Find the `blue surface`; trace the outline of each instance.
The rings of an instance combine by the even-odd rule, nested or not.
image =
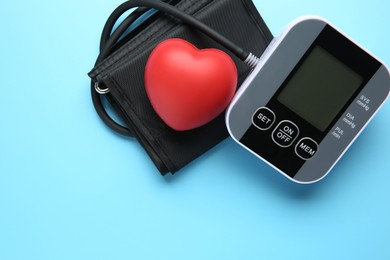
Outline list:
[[[291,259],[390,259],[389,243],[390,239],[390,159],[389,155],[390,103],[386,104],[330,174],[320,183],[304,186],[292,183],[228,139],[172,177],[161,177],[145,153],[135,141],[115,135],[105,127],[95,113],[90,100],[89,79],[86,74],[92,67],[97,54],[100,33],[108,14],[123,1],[67,1],[1,1],[0,6],[1,51],[0,64],[1,77],[0,128],[0,260],[30,259]],[[390,65],[390,3],[385,0],[267,1],[254,1],[275,36],[291,19],[304,14],[318,14],[328,19],[385,62]]]

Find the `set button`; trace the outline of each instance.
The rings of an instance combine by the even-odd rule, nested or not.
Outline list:
[[[300,158],[304,160],[308,160],[312,158],[316,153],[318,149],[318,145],[313,139],[306,137],[304,138],[302,138],[297,144],[295,148],[295,151],[296,153]]]
[[[284,148],[291,146],[291,145],[295,140],[299,134],[299,128],[295,124],[290,121],[286,120],[284,120],[279,123],[272,133],[272,138],[275,143],[280,146]]]
[[[252,122],[255,126],[261,130],[268,130],[273,124],[275,120],[275,116],[274,112],[269,109],[265,107],[261,107],[256,111],[252,117]]]

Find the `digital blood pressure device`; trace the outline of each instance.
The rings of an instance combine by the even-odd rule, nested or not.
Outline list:
[[[261,57],[259,63],[244,82],[227,110],[226,121],[229,132],[235,141],[276,169],[291,180],[300,183],[311,183],[322,179],[332,168],[376,113],[389,95],[390,83],[389,71],[381,62],[360,47],[320,17],[305,17],[295,20],[282,35],[274,39]]]

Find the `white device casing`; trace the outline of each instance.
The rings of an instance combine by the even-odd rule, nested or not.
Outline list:
[[[389,72],[385,65],[381,62],[373,55],[337,29],[327,21],[320,17],[316,16],[303,16],[290,23],[280,36],[274,38],[261,57],[258,64],[240,87],[227,110],[226,117],[226,122],[229,133],[235,141],[289,179],[297,183],[306,184],[316,182],[325,177],[370,121],[387,99],[389,95],[390,83],[389,76]],[[328,160],[327,164],[321,166],[321,173],[310,179],[309,175],[306,171],[304,178],[295,178],[287,174],[276,165],[263,157],[241,142],[240,139],[244,136],[246,129],[252,125],[251,117],[258,107],[265,107],[267,102],[272,97],[268,97],[263,100],[259,101],[252,98],[260,96],[246,93],[256,88],[266,88],[269,86],[255,86],[256,80],[260,82],[259,78],[264,69],[273,58],[273,56],[278,50],[287,37],[293,29],[309,22],[317,24],[329,25],[358,47],[382,64],[380,68],[380,75],[375,74],[374,78],[380,78],[380,82],[384,81],[385,88],[378,93],[378,98],[374,95],[378,100],[377,104],[371,108],[375,111],[370,111],[371,114],[363,116],[357,131],[349,134],[346,141],[335,143],[343,143],[336,150],[337,156]],[[354,100],[346,111],[352,111],[357,113],[357,108],[353,106],[356,105]],[[280,83],[287,77],[288,73],[286,72],[281,76]],[[330,150],[331,144],[324,144],[326,150]],[[310,46],[314,40],[303,43]],[[296,57],[297,63],[302,57],[302,55]],[[315,166],[310,166],[309,168],[316,172]],[[272,96],[276,91],[266,92]],[[275,88],[279,88],[281,84],[275,84]],[[316,37],[314,33],[308,37]],[[335,142],[326,140],[325,142],[333,143]],[[265,76],[265,78],[273,78],[270,76]],[[338,121],[335,125],[342,124]],[[321,150],[321,142],[318,149]],[[299,38],[296,45],[299,45]],[[262,93],[257,90],[257,94]],[[321,154],[327,158],[329,156]],[[311,31],[310,27],[307,31]],[[357,93],[356,97],[360,96]],[[330,139],[328,137],[323,139]]]

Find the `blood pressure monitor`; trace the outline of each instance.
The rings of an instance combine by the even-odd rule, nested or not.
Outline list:
[[[320,17],[305,17],[294,21],[282,35],[274,39],[262,56],[259,63],[241,86],[227,111],[226,120],[229,132],[234,140],[276,169],[291,180],[300,183],[311,183],[322,179],[332,168],[382,105],[389,95],[390,83],[389,71],[382,63]]]

